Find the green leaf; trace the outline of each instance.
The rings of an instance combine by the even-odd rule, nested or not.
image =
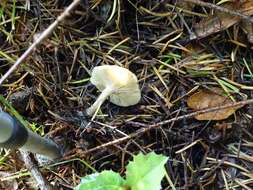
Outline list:
[[[76,187],[73,189],[78,190],[124,190],[124,187],[123,187],[125,183],[124,179],[117,173],[114,172],[110,170],[110,171],[105,170],[100,173],[96,173],[86,176],[81,179],[81,183]]]
[[[126,168],[126,182],[127,186],[131,187],[131,190],[160,190],[161,188],[161,181],[165,174],[164,164],[167,162],[168,158],[162,155],[157,155],[156,153],[152,152],[144,156],[142,153],[141,153],[134,157],[133,161],[128,164]]]

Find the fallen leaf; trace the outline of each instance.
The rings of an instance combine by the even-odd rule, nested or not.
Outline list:
[[[207,36],[226,29],[242,20],[240,17],[234,16],[231,15],[223,12],[220,12],[216,11],[214,15],[202,20],[202,21],[194,26],[194,30],[197,37],[198,38],[203,38]],[[242,2],[239,7],[236,11],[244,15],[249,16],[253,15],[253,1],[251,0],[245,0],[247,1]],[[232,3],[227,3],[222,7],[233,10],[235,9],[234,6],[235,2],[230,2]]]
[[[199,110],[204,109],[221,106],[223,105],[232,104],[233,102],[230,98],[223,95],[221,90],[217,88],[214,88],[210,90],[201,90],[197,92],[188,98],[187,103],[188,106],[195,111]],[[233,107],[219,110],[211,112],[200,114],[196,116],[195,115],[195,119],[200,120],[222,120],[227,118],[232,115],[235,111],[241,107],[237,106],[238,107]]]

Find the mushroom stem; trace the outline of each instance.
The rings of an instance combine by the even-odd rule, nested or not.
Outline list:
[[[87,115],[92,116],[93,112],[94,114],[95,112],[103,103],[108,97],[109,96],[113,93],[114,89],[112,86],[109,86],[105,88],[94,103],[93,104],[93,105],[86,110]]]

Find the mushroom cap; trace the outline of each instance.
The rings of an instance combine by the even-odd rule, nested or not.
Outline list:
[[[109,87],[113,88],[113,93],[109,96],[111,102],[117,105],[125,107],[137,104],[140,101],[141,95],[138,82],[136,75],[127,69],[116,65],[102,65],[104,66],[100,66],[94,67],[94,68],[91,74],[91,80],[90,78],[91,83],[95,85],[102,92],[105,88]]]

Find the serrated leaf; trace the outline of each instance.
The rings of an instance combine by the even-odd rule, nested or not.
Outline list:
[[[164,164],[167,162],[168,158],[162,155],[158,155],[153,152],[146,155],[144,155],[141,153],[136,156],[134,156],[133,161],[129,162],[129,163],[126,168],[126,185],[132,188],[130,189],[132,190],[159,190],[161,187],[161,181],[165,174]]]
[[[123,187],[125,183],[124,179],[117,173],[110,170],[111,171],[104,170],[106,171],[100,172],[102,173],[97,173],[86,176],[81,179],[81,183],[76,187],[73,189],[78,190],[124,190],[125,188]]]

